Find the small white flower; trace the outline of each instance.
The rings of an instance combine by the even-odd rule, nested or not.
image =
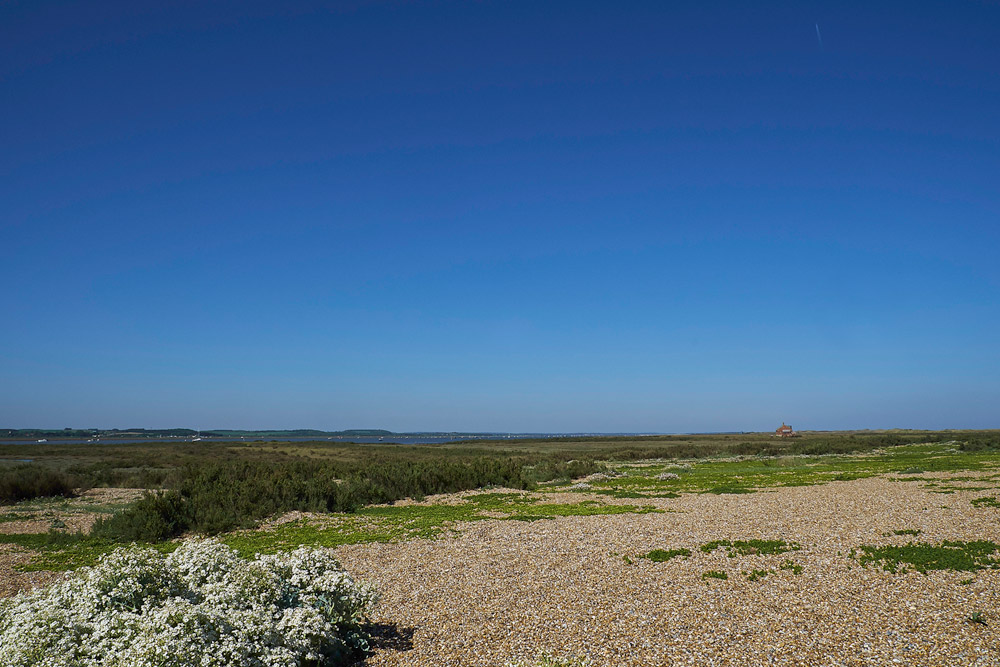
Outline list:
[[[0,665],[16,667],[298,667],[306,661],[322,661],[331,656],[343,656],[368,647],[360,624],[377,599],[372,587],[356,583],[327,551],[307,549],[244,561],[231,549],[214,540],[190,540],[166,558],[153,549],[122,548],[106,556],[94,568],[85,568],[46,589],[38,589],[0,602]]]

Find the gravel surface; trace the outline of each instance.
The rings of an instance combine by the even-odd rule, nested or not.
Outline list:
[[[19,572],[15,568],[20,565],[27,563],[30,559],[29,554],[19,547],[3,543],[0,547],[0,598],[10,596],[20,591],[50,583],[60,577],[62,573],[44,572]]]
[[[885,477],[736,495],[685,494],[678,499],[630,500],[620,502],[653,504],[668,511],[662,514],[567,517],[537,521],[483,521],[460,525],[457,536],[442,539],[339,547],[336,553],[350,573],[376,584],[383,597],[373,620],[378,624],[377,649],[365,664],[371,666],[503,666],[515,661],[533,664],[542,652],[561,658],[586,658],[593,666],[728,665],[1000,665],[1000,570],[895,574],[858,566],[847,554],[861,544],[875,545],[986,539],[1000,542],[1000,510],[968,503],[986,492],[931,493],[918,483]],[[752,555],[729,558],[722,549],[706,554],[698,546],[719,540],[780,539],[801,544],[800,550],[774,556]],[[0,596],[50,581],[59,575],[48,573],[19,573],[13,568],[28,558],[19,548],[0,545]],[[692,557],[656,563],[637,557],[651,549],[690,548]],[[543,494],[541,502],[579,502],[589,494]],[[771,571],[766,577],[750,582],[745,574],[754,569]],[[701,578],[709,570],[727,572],[728,580]],[[787,559],[802,567],[801,575],[779,567]],[[891,534],[903,528],[923,531],[917,538]],[[972,612],[980,612],[987,625],[968,622]],[[458,502],[455,496],[435,501]]]
[[[676,513],[560,518],[536,522],[488,521],[465,525],[457,537],[395,544],[352,545],[337,549],[346,569],[376,584],[384,596],[375,619],[382,626],[377,651],[366,663],[373,666],[420,665],[504,665],[511,661],[533,661],[542,651],[557,657],[587,658],[595,665],[1000,665],[1000,571],[891,574],[875,568],[861,568],[846,555],[859,544],[904,544],[914,537],[891,535],[894,529],[920,529],[919,541],[1000,539],[1000,510],[970,506],[969,500],[983,493],[934,494],[917,484],[876,478],[739,495],[688,495],[655,503]],[[723,549],[706,555],[697,547],[716,539],[780,539],[800,543],[801,550],[775,556],[754,555],[729,558]],[[658,563],[635,557],[652,549],[691,548],[692,556]],[[744,573],[755,568],[774,572],[751,582]],[[729,580],[702,579],[709,569],[727,572]],[[800,575],[778,568],[787,559],[803,567]],[[989,625],[970,623],[967,618],[978,610]]]

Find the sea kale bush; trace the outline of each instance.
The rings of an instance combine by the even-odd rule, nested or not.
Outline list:
[[[328,552],[303,548],[279,555],[259,555],[252,561],[241,560],[232,549],[213,540],[191,540],[166,557],[151,548],[127,547],[107,555],[96,567],[84,569],[46,589],[40,589],[0,602],[0,664],[9,667],[244,667],[323,667],[348,663],[369,649],[361,623],[376,597],[372,588],[353,581]]]

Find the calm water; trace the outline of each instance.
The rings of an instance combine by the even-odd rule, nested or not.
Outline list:
[[[387,436],[383,438],[375,437],[293,437],[272,438],[268,437],[255,438],[202,438],[200,442],[319,442],[371,444],[437,444],[462,440],[483,440],[544,438],[589,435],[637,435],[635,434],[480,434],[474,435],[440,436]],[[99,440],[77,439],[49,439],[45,444],[84,444],[88,443],[103,444],[170,443],[192,443],[192,438],[104,438]],[[33,440],[10,440],[0,439],[0,444],[40,444]]]

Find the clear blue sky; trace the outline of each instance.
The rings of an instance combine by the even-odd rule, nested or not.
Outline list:
[[[773,429],[784,419],[797,428],[1000,427],[1000,5],[991,2],[811,3],[368,2],[95,3],[17,1],[0,3],[0,427],[387,428],[395,430],[676,431]]]

